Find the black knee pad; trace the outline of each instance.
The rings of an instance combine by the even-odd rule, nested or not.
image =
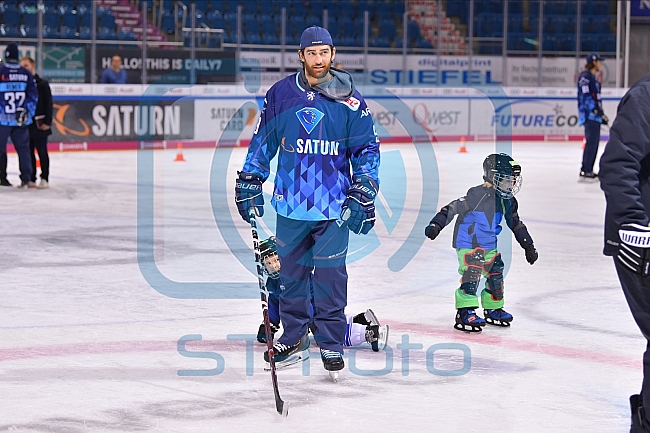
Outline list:
[[[473,251],[469,252],[464,255],[464,263],[467,267],[462,276],[462,283],[470,283],[474,282],[478,283],[482,275],[484,263],[485,250],[481,248],[475,248]]]
[[[472,282],[465,282],[461,284],[460,288],[465,294],[472,295],[476,295],[477,290],[479,285],[479,280]]]
[[[485,264],[489,275],[488,280],[488,291],[492,294],[493,299],[498,300],[502,299],[504,294],[504,280],[503,276],[504,264],[501,258],[501,254],[496,254],[491,263],[492,264]]]

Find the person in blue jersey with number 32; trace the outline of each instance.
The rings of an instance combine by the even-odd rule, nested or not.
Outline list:
[[[313,335],[321,350],[321,358],[327,371],[336,372],[344,368],[343,351],[346,329],[347,280],[346,259],[350,231],[356,234],[367,234],[373,227],[375,220],[374,202],[379,186],[378,172],[380,160],[379,143],[370,112],[362,96],[356,90],[350,73],[331,67],[336,53],[329,31],[313,25],[302,33],[298,54],[304,69],[275,83],[268,92],[242,170],[238,175],[235,191],[236,204],[243,219],[248,222],[252,209],[258,217],[263,215],[262,184],[270,175],[270,161],[278,154],[277,166],[272,204],[277,212],[276,241],[282,267],[280,271],[280,317],[284,331],[274,345],[274,361],[278,362],[306,348],[309,343],[307,334],[310,323],[310,277],[313,285]]]
[[[7,45],[5,52],[5,63],[0,65],[0,186],[12,186],[7,177],[7,160],[6,145],[10,136],[18,155],[21,184],[18,188],[27,189],[32,173],[29,145],[30,139],[28,125],[32,123],[32,119],[35,113],[38,97],[38,93],[34,78],[30,72],[19,64],[19,51],[15,42]]]

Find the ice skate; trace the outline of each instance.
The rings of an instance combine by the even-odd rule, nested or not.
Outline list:
[[[282,369],[302,361],[309,359],[309,352],[308,350],[310,343],[309,337],[306,333],[298,342],[290,346],[277,342],[273,346],[274,358],[276,369]],[[267,364],[264,371],[270,371],[269,355],[268,350],[264,352],[264,359]]]
[[[510,327],[510,323],[513,319],[513,316],[511,314],[500,308],[491,310],[487,309],[484,310],[484,315],[486,323],[496,326],[506,327]]]
[[[485,326],[486,322],[484,319],[476,315],[474,308],[462,308],[458,309],[456,317],[456,322],[454,326],[455,329],[468,333],[478,333],[482,332],[482,327]]]
[[[266,334],[265,325],[263,322],[258,329],[257,337],[257,341],[260,343],[266,344]],[[274,334],[278,332],[279,330],[279,326],[272,323],[270,323],[271,333],[271,337],[272,341],[274,338]]]
[[[331,350],[321,349],[321,358],[323,362],[324,368],[328,371],[329,375],[335,383],[338,383],[338,379],[339,371],[343,369],[345,365],[343,358],[341,353]]]
[[[598,181],[598,175],[597,173],[581,171],[579,175],[579,182],[593,183],[597,181]]]
[[[375,325],[368,325],[366,328],[366,341],[372,346],[372,350],[376,352],[380,350],[384,350],[387,344],[389,329],[388,325],[383,326]]]

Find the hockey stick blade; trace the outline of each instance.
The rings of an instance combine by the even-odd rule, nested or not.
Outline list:
[[[263,265],[262,263],[257,230],[257,223],[254,208],[250,208],[249,219],[251,227],[255,257],[261,300],[263,316],[265,328],[267,344],[267,349],[269,353],[269,361],[277,413],[283,416],[288,416],[288,402],[284,402],[280,397],[273,351],[273,341],[271,337],[271,332],[270,321],[268,313],[268,300],[269,294],[264,281],[264,274],[262,269]]]
[[[285,402],[279,398],[279,394],[276,400],[276,409],[278,413],[284,417],[288,417],[289,402]]]

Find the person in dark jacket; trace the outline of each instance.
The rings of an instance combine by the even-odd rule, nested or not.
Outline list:
[[[51,130],[53,111],[53,103],[51,91],[48,81],[42,78],[35,73],[35,61],[30,57],[23,57],[20,62],[21,66],[29,70],[35,77],[38,93],[38,101],[34,118],[32,123],[29,127],[30,141],[30,150],[32,170],[31,180],[27,183],[29,188],[34,188],[45,189],[49,187],[49,157],[47,147],[48,136],[52,134]],[[38,153],[41,167],[41,180],[37,187],[36,183],[36,158],[34,153],[35,149]]]
[[[616,117],[610,131],[610,137],[600,161],[600,182],[606,198],[605,233],[604,255],[613,256],[618,277],[631,312],[646,341],[646,350],[643,357],[643,380],[640,394],[630,396],[631,413],[631,433],[650,432],[650,232],[648,212],[650,208],[650,75],[647,75],[629,89],[618,105]]]
[[[579,75],[577,83],[578,105],[579,114],[578,125],[584,125],[585,131],[585,143],[579,181],[596,181],[598,176],[593,170],[598,150],[600,138],[600,124],[608,125],[608,119],[603,110],[601,100],[601,84],[597,80],[595,75],[600,69],[602,65],[603,57],[596,53],[593,53],[587,56],[586,61],[585,70]]]
[[[497,236],[502,230],[501,223],[503,219],[514,234],[516,239],[524,250],[527,261],[532,265],[539,257],[527,228],[518,216],[518,203],[514,196],[519,190],[522,182],[520,165],[507,154],[490,154],[483,162],[484,183],[470,189],[465,196],[453,201],[438,212],[425,229],[425,235],[432,240],[436,238],[442,229],[458,215],[454,230],[453,245],[457,252],[459,264],[458,271],[461,275],[460,287],[456,291],[456,320],[454,328],[466,332],[481,332],[485,323],[504,327],[509,326],[514,317],[504,310],[504,280],[503,273],[505,265],[497,248]],[[481,303],[484,309],[484,319],[478,316],[475,312],[479,305],[477,291],[482,275],[486,278],[485,288],[481,294]]]

